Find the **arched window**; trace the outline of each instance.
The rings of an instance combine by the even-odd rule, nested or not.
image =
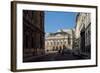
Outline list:
[[[51,45],[53,45],[51,41],[50,44]]]

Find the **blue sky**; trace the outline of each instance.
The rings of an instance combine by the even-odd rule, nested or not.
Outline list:
[[[56,12],[50,11],[52,12],[48,11],[45,11],[45,22],[44,20],[45,26],[45,31],[46,33],[50,32],[49,33],[51,32],[55,32],[59,29],[65,29],[70,28],[74,28],[75,26],[76,14],[78,13],[72,12]]]

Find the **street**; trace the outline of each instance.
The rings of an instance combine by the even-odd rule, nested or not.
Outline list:
[[[68,53],[61,54],[63,53],[48,53],[50,54],[46,54],[41,56],[34,57],[34,56],[27,60],[26,62],[35,62],[48,61],[57,61],[70,60],[75,60],[84,59],[86,59],[79,56],[74,55],[69,53],[67,54]]]

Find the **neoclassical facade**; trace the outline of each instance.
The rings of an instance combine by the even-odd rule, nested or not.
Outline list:
[[[91,52],[91,17],[90,19],[91,15],[90,13],[78,13],[76,19],[75,35],[76,39],[75,44],[76,44],[75,49],[80,51],[81,53],[90,54]],[[79,43],[79,44],[78,45],[78,43]]]
[[[43,54],[45,50],[44,49],[44,42],[45,44],[44,40],[45,42],[44,36],[45,38],[44,31],[44,12],[42,11],[37,11],[27,10],[23,10],[23,60],[24,62],[27,61],[29,57],[32,57],[38,55]]]
[[[75,30],[71,29],[60,29],[62,30],[58,30],[58,31],[54,33],[50,33],[45,36],[45,52],[47,53],[51,51],[58,51],[60,49],[72,49],[73,47],[72,48],[73,42],[73,31]]]

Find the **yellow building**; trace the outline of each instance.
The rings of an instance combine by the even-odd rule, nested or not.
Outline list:
[[[72,50],[73,40],[73,35],[72,37],[73,33],[73,30],[71,29],[63,29],[61,30],[56,31],[58,32],[52,33],[48,33],[45,38],[45,51],[46,53],[51,52],[57,51],[61,49],[68,49]]]

